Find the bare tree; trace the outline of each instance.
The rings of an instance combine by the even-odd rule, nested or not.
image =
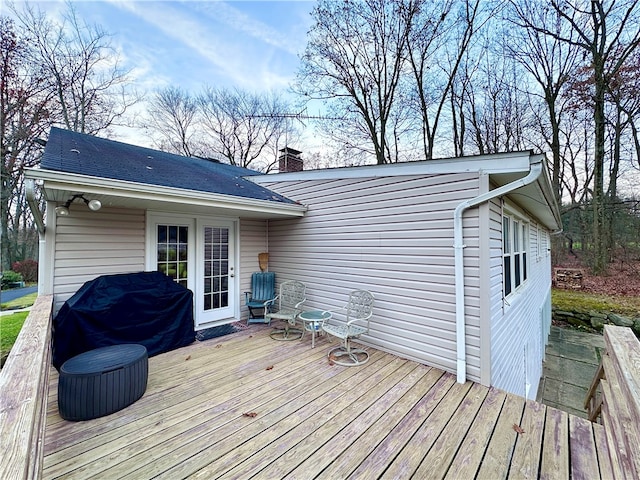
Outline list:
[[[288,119],[289,105],[279,94],[253,94],[240,89],[206,88],[197,98],[200,119],[200,125],[204,151],[211,155],[225,158],[230,164],[267,172],[274,168],[278,159],[278,151],[297,138],[297,134]]]
[[[303,57],[296,88],[298,92],[309,98],[324,100],[330,105],[331,117],[342,119],[329,128],[334,138],[353,149],[370,150],[379,164],[391,162],[397,147],[389,145],[396,141],[393,129],[402,129],[400,122],[404,115],[396,111],[403,106],[396,103],[396,96],[406,61],[406,45],[411,24],[419,2],[400,0],[368,0],[349,2],[338,0],[320,0],[312,13],[315,23],[309,32],[307,46]],[[395,124],[390,133],[390,124]]]
[[[640,4],[635,0],[594,0],[588,3],[576,0],[551,0],[551,6],[556,12],[561,22],[566,23],[566,28],[550,29],[545,25],[529,22],[522,24],[527,28],[556,39],[581,50],[588,59],[589,67],[593,73],[593,115],[595,143],[594,148],[593,209],[593,230],[594,258],[592,268],[595,273],[603,273],[610,257],[610,252],[606,233],[606,223],[604,179],[606,155],[605,147],[606,137],[606,96],[610,82],[638,47],[640,43]]]
[[[612,137],[613,147],[613,152],[610,170],[610,179],[607,194],[611,199],[617,196],[616,186],[618,174],[625,157],[631,164],[634,157],[640,167],[640,147],[634,127],[640,116],[640,50],[636,50],[626,63],[622,66],[609,84],[607,97],[614,110],[610,122],[610,127],[613,131]],[[632,147],[624,146],[628,142]]]
[[[534,118],[532,106],[527,96],[522,93],[518,86],[524,84],[523,73],[506,55],[491,53],[486,49],[467,90],[465,113],[470,134],[470,140],[479,154],[529,149],[535,142]]]
[[[460,66],[475,34],[480,27],[490,16],[489,13],[480,19],[482,9],[480,0],[451,0],[442,2],[418,1],[416,11],[412,22],[407,45],[409,59],[413,75],[415,94],[415,107],[421,121],[424,156],[427,160],[433,158],[437,134],[444,108],[448,102]]]
[[[51,125],[62,125],[69,129],[92,134],[106,130],[122,117],[126,109],[138,99],[125,91],[126,73],[119,67],[117,55],[110,46],[108,35],[98,27],[90,27],[77,19],[73,5],[69,2],[66,20],[61,24],[53,23],[41,12],[26,4],[20,12],[14,5],[9,5],[16,18],[16,26],[4,16],[0,17],[2,32],[0,101],[2,109],[0,127],[2,166],[2,185],[1,198],[2,268],[8,268],[16,257],[34,251],[33,246],[24,245],[24,239],[33,239],[33,220],[27,207],[24,191],[24,168],[37,165],[43,152],[38,142],[45,139]]]
[[[572,41],[574,33],[566,24],[562,22],[557,10],[549,9],[545,3],[516,0],[510,0],[510,5],[506,17],[511,24],[516,26],[504,43],[504,50],[527,71],[540,90],[529,89],[527,94],[531,96],[541,96],[547,107],[546,121],[550,127],[540,129],[552,153],[552,184],[557,201],[560,202],[562,197],[561,184],[561,174],[563,167],[561,128],[564,106],[566,101],[562,94],[570,75],[576,67],[578,59],[578,50],[569,42],[559,40],[560,36]],[[545,26],[553,35],[546,34],[526,26],[535,24]]]
[[[162,150],[188,156],[200,155],[204,154],[198,142],[197,136],[198,128],[197,122],[198,106],[197,99],[193,98],[189,93],[177,87],[168,87],[157,92],[150,102],[144,124],[144,128],[155,141],[157,147]]]
[[[0,168],[1,185],[0,190],[0,216],[1,258],[0,269],[9,269],[14,261],[25,259],[20,256],[20,239],[25,229],[31,226],[27,210],[24,206],[23,181],[24,168],[36,166],[42,149],[34,140],[45,136],[49,121],[52,95],[47,88],[43,72],[30,62],[27,39],[19,35],[13,22],[6,17],[0,17],[0,150],[2,161]]]
[[[49,20],[44,13],[26,4],[23,10],[13,9],[22,29],[29,33],[33,60],[46,73],[50,88],[56,93],[58,109],[55,120],[70,130],[91,134],[97,134],[122,120],[127,109],[139,100],[138,96],[126,90],[128,72],[120,67],[119,56],[110,43],[110,37],[99,25],[92,26],[82,22],[78,18],[73,4],[68,1],[66,14],[62,23],[57,24]]]

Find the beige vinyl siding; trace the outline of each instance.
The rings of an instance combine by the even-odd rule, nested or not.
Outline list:
[[[86,282],[102,275],[144,271],[145,261],[145,214],[143,210],[120,209],[104,207],[99,212],[85,211],[80,204],[76,206],[68,217],[57,217],[55,227],[54,284],[55,312]]]
[[[444,175],[387,177],[340,180],[318,180],[271,183],[269,187],[307,206],[307,215],[300,219],[271,221],[269,225],[269,248],[272,270],[276,272],[279,282],[288,279],[299,279],[307,284],[307,308],[335,309],[343,305],[350,290],[360,288],[371,290],[376,299],[370,334],[362,340],[373,346],[453,372],[456,367],[456,348],[453,235],[453,210],[463,200],[477,195],[479,182],[477,173]],[[470,379],[480,380],[479,345],[479,232],[478,209],[471,209],[464,217],[468,374]]]
[[[489,291],[491,309],[490,314],[492,329],[496,322],[504,315],[503,306],[503,259],[502,254],[503,250],[502,243],[502,211],[501,200],[495,199],[489,203],[490,207],[490,216],[489,220],[490,226],[490,249],[489,253],[490,261],[490,272],[488,282],[490,286]]]
[[[241,219],[239,225],[240,249],[239,257],[240,265],[240,298],[239,303],[240,307],[240,318],[245,321],[248,317],[248,311],[245,305],[245,293],[251,290],[251,273],[260,271],[258,259],[258,254],[267,251],[267,220]]]
[[[492,291],[492,304],[503,307],[492,310],[492,344],[491,348],[492,368],[492,385],[516,394],[530,398],[535,398],[542,370],[542,362],[544,351],[546,320],[549,316],[551,279],[550,256],[537,257],[538,241],[543,241],[549,235],[541,226],[529,217],[528,280],[506,299],[502,300],[502,251],[492,250],[492,262],[499,266],[491,277]],[[492,223],[495,228],[496,245],[502,234],[502,211],[499,205],[492,207]],[[523,218],[527,218],[526,214],[520,212]]]
[[[492,240],[491,209],[491,203],[487,202],[478,206],[480,222],[479,235],[479,251],[484,253],[480,256],[480,269],[479,274],[480,278],[479,295],[478,299],[480,303],[479,314],[479,324],[480,372],[481,384],[488,386],[491,384],[491,358],[490,354],[491,342],[491,322],[490,324],[492,306],[491,301],[491,284],[486,280],[491,277],[493,267],[489,253],[494,245]],[[489,175],[485,174],[480,174],[480,189],[479,194],[484,194],[490,191],[490,186]]]

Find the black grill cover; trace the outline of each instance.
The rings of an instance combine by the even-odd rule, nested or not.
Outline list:
[[[66,301],[54,319],[52,337],[53,365],[59,370],[65,361],[79,354],[96,348],[125,343],[143,344],[151,356],[191,344],[195,339],[193,316],[193,295],[191,291],[180,285],[161,272],[141,272],[139,273],[101,276],[84,284],[71,298]]]

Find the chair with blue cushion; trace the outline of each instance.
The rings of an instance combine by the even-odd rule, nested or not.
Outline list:
[[[271,272],[254,272],[251,278],[251,292],[245,292],[245,304],[249,311],[249,317],[246,324],[259,323],[270,323],[270,319],[266,318],[268,306],[267,302],[273,300],[275,296],[275,273]]]
[[[331,349],[328,354],[329,360],[333,363],[345,366],[355,366],[364,364],[369,360],[369,354],[365,349],[353,347],[352,340],[357,338],[361,335],[369,332],[369,325],[373,307],[374,297],[371,293],[365,290],[355,290],[350,293],[347,304],[339,310],[331,312],[331,320],[322,324],[321,328],[326,333],[342,340],[342,345]],[[341,310],[343,314],[338,314]]]

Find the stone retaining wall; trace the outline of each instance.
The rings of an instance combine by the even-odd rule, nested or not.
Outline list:
[[[567,323],[578,328],[593,329],[602,333],[604,325],[608,324],[632,328],[636,336],[640,338],[640,317],[631,318],[622,316],[611,312],[589,310],[591,311],[577,309],[569,311],[557,309],[556,307],[552,307],[552,317],[554,321]]]

